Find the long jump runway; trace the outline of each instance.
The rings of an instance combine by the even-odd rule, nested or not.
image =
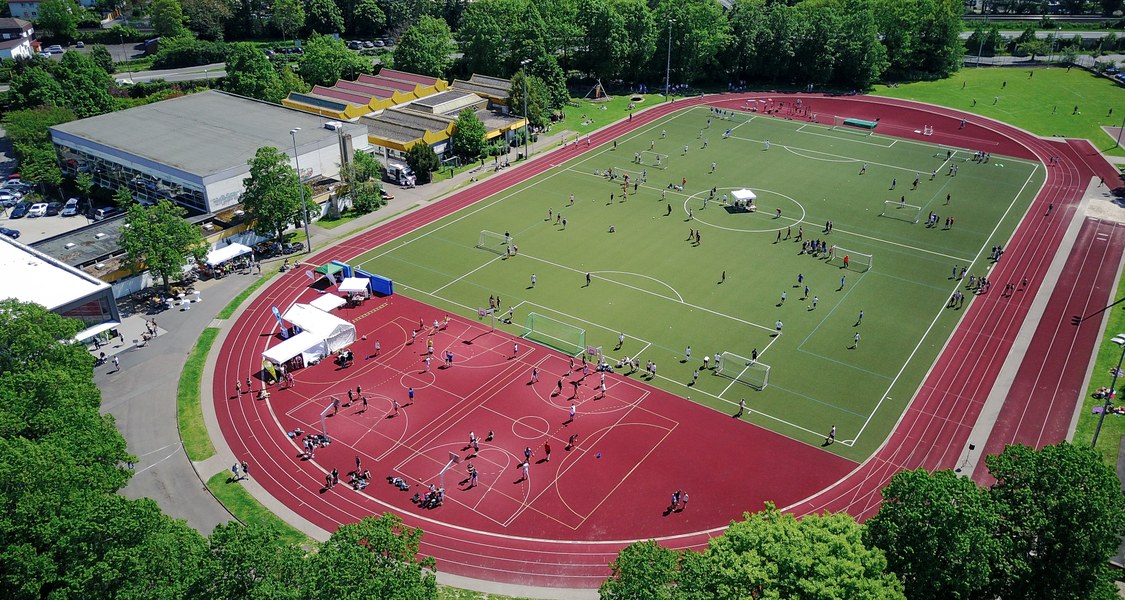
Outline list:
[[[238,316],[219,351],[212,394],[224,436],[236,455],[251,459],[259,484],[294,511],[324,529],[390,510],[425,531],[422,552],[437,557],[439,570],[492,581],[556,587],[594,588],[608,575],[608,562],[630,541],[653,538],[672,548],[701,548],[731,521],[771,500],[798,514],[842,509],[864,519],[878,510],[879,490],[900,468],[953,468],[1027,311],[1041,275],[1054,255],[1096,163],[1069,145],[1043,140],[1006,125],[945,109],[890,99],[802,95],[819,113],[881,118],[881,127],[903,137],[1041,160],[1059,155],[1061,164],[1050,167],[1046,184],[991,274],[994,281],[1031,279],[1025,298],[1002,299],[995,293],[976,298],[890,438],[868,461],[858,465],[650,387],[634,378],[611,374],[605,399],[592,400],[594,378],[581,382],[578,419],[565,426],[571,389],[554,398],[549,393],[566,370],[565,357],[536,346],[512,359],[512,337],[482,330],[479,322],[454,316],[448,329],[435,333],[435,349],[455,348],[458,359],[454,368],[423,370],[419,342],[409,343],[408,330],[438,317],[437,310],[400,296],[378,299],[338,314],[356,323],[359,335],[380,335],[384,357],[364,360],[371,349],[356,343],[357,365],[343,372],[326,363],[298,371],[295,389],[275,392],[268,402],[233,397],[233,380],[258,371],[276,325],[271,309],[315,297],[300,269],[273,283]],[[749,100],[780,95],[748,94],[698,98],[657,106],[593,134],[592,144],[564,147],[319,253],[308,264],[345,260],[534,176],[559,163],[682,108],[703,104],[739,109]],[[334,444],[305,461],[285,431],[318,428],[327,397],[359,384],[370,397],[367,413],[352,405],[326,418]],[[421,510],[383,478],[394,473],[412,481],[412,492],[435,480],[452,451],[463,463],[446,474],[447,505],[435,510]],[[342,475],[353,468],[357,454],[375,481],[358,493],[344,485],[324,490],[324,474],[336,466]],[[477,488],[465,489],[463,467],[469,428],[481,439],[492,428],[498,437],[472,458],[482,475]],[[1095,305],[1113,290],[1059,284],[1053,294],[1068,299],[1080,287],[1087,306]],[[1120,243],[1075,277],[1101,276],[1119,263]],[[692,494],[689,509],[665,515],[670,493],[680,486]],[[1073,402],[1058,401],[1035,412],[1046,419],[1073,412]],[[514,467],[526,446],[536,450],[527,482]],[[1084,337],[1069,347],[1073,357],[1089,356],[1093,341]],[[1073,361],[1048,361],[1070,375],[1086,367]],[[577,448],[564,451],[570,430],[582,433]],[[554,446],[550,463],[539,463],[544,440]],[[540,366],[542,382],[528,386],[531,366]],[[1035,442],[1048,444],[1061,434],[1054,428]],[[1049,201],[1055,205],[1054,219],[1039,218]],[[405,388],[415,387],[416,403],[406,406]],[[924,123],[935,127],[934,136],[918,135]],[[1078,241],[1083,249],[1098,239],[1086,235]],[[1051,339],[1074,335],[1062,328]],[[962,117],[973,123],[960,131]]]

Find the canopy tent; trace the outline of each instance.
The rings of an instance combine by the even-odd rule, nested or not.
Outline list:
[[[370,281],[368,278],[360,277],[349,277],[344,279],[342,283],[338,286],[338,290],[343,293],[362,293],[367,291]]]
[[[89,340],[101,333],[120,326],[120,322],[111,320],[91,327],[84,330],[75,335],[75,341],[81,342]]]
[[[306,365],[312,364],[321,358],[329,354],[327,344],[315,334],[307,330],[263,352],[263,357],[268,360],[280,365],[299,355],[303,355],[304,361]]]
[[[345,304],[346,300],[344,298],[334,294],[325,294],[315,299],[308,304],[324,312],[328,312]]]
[[[331,277],[340,272],[343,271],[343,267],[337,264],[329,263],[316,268],[313,272],[325,275]]]
[[[756,199],[756,194],[752,191],[748,189],[742,188],[744,189],[735,190],[731,193],[734,200],[739,201],[752,201]]]
[[[236,243],[233,243],[209,252],[206,258],[206,264],[210,266],[217,266],[239,256],[252,253],[252,249],[242,244]]]
[[[317,338],[325,341],[329,352],[334,352],[354,342],[356,338],[356,329],[353,324],[307,304],[293,304],[284,314],[282,318],[306,331],[315,334]]]

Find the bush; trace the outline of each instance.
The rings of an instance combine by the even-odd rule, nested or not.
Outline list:
[[[229,47],[227,43],[203,41],[191,38],[183,37],[169,39],[165,38],[160,41],[160,48],[155,57],[153,64],[153,69],[163,69],[192,66],[196,66],[226,61]]]
[[[142,42],[152,37],[143,33],[132,27],[118,25],[108,29],[101,29],[83,30],[79,31],[77,38],[89,44],[105,44],[107,45],[125,43],[137,43]]]

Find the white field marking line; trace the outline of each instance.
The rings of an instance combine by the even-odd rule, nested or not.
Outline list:
[[[474,273],[491,265],[495,262],[504,258],[504,255],[499,255],[494,258],[450,281],[444,285],[430,292],[430,295],[435,295],[439,292],[473,274]]]
[[[523,301],[521,304],[525,303],[531,306],[537,307],[541,309],[545,312],[550,312],[564,317],[570,320],[583,323],[603,330],[612,332],[617,330],[606,327],[600,324],[567,314],[555,309],[529,301]],[[644,342],[649,346],[652,342],[631,336],[634,339]]]
[[[794,148],[798,148],[800,151],[842,159],[838,162],[853,162],[860,163],[867,162],[872,165],[913,173],[919,173],[918,169],[883,163],[867,161],[848,155],[838,154],[812,149],[796,147],[782,144],[771,144],[785,149],[799,156],[803,156],[795,151]],[[745,141],[762,143],[765,141],[738,137],[737,139]],[[819,160],[827,160],[825,159],[816,159]],[[879,146],[886,148],[885,146]]]
[[[886,149],[893,147],[894,143],[886,144],[877,143],[870,141],[853,139],[849,136],[835,135],[824,133],[809,131],[804,131],[803,128],[794,130],[795,133],[802,133],[808,135],[812,135],[829,138],[834,140],[875,146]],[[815,126],[820,125],[817,123],[804,123],[805,126]]]
[[[476,309],[445,298],[445,297],[430,293],[424,290],[407,285],[409,284],[398,283],[397,285],[407,289],[412,290],[420,294],[429,296],[439,300],[462,308],[473,313],[473,315],[476,315]]]
[[[759,360],[761,359],[763,354],[765,354],[774,343],[779,340],[782,334],[779,334],[770,338],[770,340],[759,354],[758,356]],[[737,377],[732,379],[730,383],[727,386],[716,398],[732,404],[734,402],[726,400],[723,397],[735,383],[738,383]],[[745,372],[744,368],[743,372]]]
[[[684,300],[681,294],[672,286],[656,278],[638,273],[623,271],[599,270],[601,271],[591,271],[591,273],[606,274],[617,274],[630,275],[646,279],[667,287],[675,295],[678,302],[683,303]],[[654,295],[660,296],[660,295],[653,292]],[[623,286],[628,284],[619,284]]]
[[[647,189],[660,190],[671,190],[674,195],[679,195],[688,200],[699,193],[688,194],[673,188],[663,188],[656,186],[650,186],[646,184],[642,186]],[[564,170],[591,177],[608,180],[604,174],[600,175],[596,174],[591,171],[587,170],[578,169],[574,167],[568,167]],[[608,182],[612,185],[616,185],[614,182]]]
[[[849,163],[855,162],[853,159],[847,158],[827,159],[829,158],[819,158],[803,154],[804,150],[799,151],[787,146],[781,146],[786,150],[795,155],[808,160],[817,160],[826,162]]]
[[[139,474],[143,473],[149,469],[154,467],[164,462],[177,455],[180,451],[180,445],[175,443],[176,449],[166,456],[139,470],[134,471],[135,474]]]
[[[765,326],[735,317],[704,307],[681,300],[678,301],[684,306],[706,312],[716,316],[768,331],[773,331],[773,328]],[[598,278],[610,283],[635,290],[636,291],[658,297],[666,300],[673,301],[672,298],[650,291],[602,277]],[[583,273],[588,272],[569,267],[544,259],[525,254],[524,256],[553,266],[560,269],[567,270],[578,273]],[[589,271],[590,273],[599,272],[604,272],[625,273],[614,271]],[[637,276],[645,277],[642,274]],[[630,273],[636,275],[636,273]]]
[[[808,334],[798,345],[796,349],[802,352],[804,346],[819,329],[844,303],[850,294],[863,280],[868,271],[859,274],[855,283],[846,290],[844,294],[828,313]]]
[[[916,345],[886,389],[866,420],[854,436],[853,441],[858,441],[868,425],[881,406],[896,383],[913,359],[915,355],[928,337],[934,326],[946,310],[944,303],[936,314],[924,333],[919,339]],[[1011,201],[1008,207],[998,220],[993,229],[986,238],[976,256],[970,264],[975,264],[982,256],[986,246],[993,237],[1031,181],[1038,170],[1038,165],[1031,172],[1023,185]],[[957,290],[960,285],[960,280],[954,280],[953,292]]]
[[[925,254],[930,254],[937,256],[962,262],[968,262],[969,259],[922,248],[888,240],[852,231],[844,230],[839,230],[843,233],[869,240],[873,242],[901,248]],[[806,221],[801,221],[814,225],[813,223]]]
[[[138,460],[139,459],[152,454],[165,450],[170,447],[177,446],[177,447],[183,445],[180,443],[175,443],[173,444],[169,444],[160,448],[153,450],[143,454],[137,455]]]

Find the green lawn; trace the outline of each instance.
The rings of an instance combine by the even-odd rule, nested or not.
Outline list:
[[[1113,379],[1111,369],[1116,367],[1122,355],[1121,348],[1109,340],[1118,334],[1125,333],[1125,310],[1120,304],[1110,309],[1098,355],[1093,365],[1089,386],[1084,397],[1079,419],[1073,439],[1075,444],[1088,446],[1091,442],[1099,419],[1092,411],[1093,407],[1102,405],[1104,401],[1093,397],[1093,393],[1100,387],[1109,387]],[[1120,443],[1125,431],[1125,416],[1110,414],[1105,419],[1099,435],[1096,451],[1108,465],[1116,465]],[[1122,391],[1125,386],[1125,378],[1117,378],[1118,405],[1122,396]],[[1125,291],[1125,279],[1123,279],[1114,298],[1121,298]]]
[[[928,102],[990,117],[1030,131],[1041,136],[1058,136],[1089,139],[1097,149],[1116,156],[1125,156],[1125,149],[1114,147],[1115,141],[1099,128],[1105,126],[1121,126],[1125,113],[1125,90],[1107,78],[1099,77],[1079,68],[1054,67],[1029,69],[1005,68],[963,68],[952,76],[943,80],[902,84],[895,87],[877,86],[873,94]],[[1072,114],[1077,105],[1079,113]]]
[[[399,292],[461,315],[475,315],[493,293],[515,308],[515,325],[506,329],[519,335],[530,312],[586,329],[586,345],[599,346],[612,358],[637,355],[658,364],[657,386],[729,413],[746,397],[753,421],[798,440],[819,444],[830,425],[837,425],[841,442],[830,449],[857,460],[870,454],[888,434],[963,311],[944,309],[958,283],[949,277],[955,264],[969,266],[969,274],[985,272],[987,249],[1006,240],[1044,179],[1042,166],[1002,156],[978,165],[957,154],[958,177],[946,177],[946,153],[934,146],[763,117],[714,122],[700,140],[700,128],[707,126],[708,110],[696,107],[617,140],[619,146],[583,156],[356,259],[363,268],[393,278]],[[703,354],[730,352],[749,358],[755,349],[771,368],[768,387],[762,392],[706,370],[692,383]],[[669,157],[648,169],[648,182],[622,203],[622,187],[593,172],[610,168],[644,169],[631,163],[635,152],[647,151],[651,144]],[[852,269],[801,253],[795,239],[802,227],[806,239],[824,238],[852,257]],[[510,232],[520,251],[515,259],[477,248],[481,231]],[[724,194],[746,186],[759,194],[758,213],[730,212],[719,204]],[[951,230],[911,223],[914,214],[931,210],[957,217]],[[884,217],[885,201],[902,198],[921,209],[890,209]],[[567,228],[547,220],[548,211],[568,217]],[[861,271],[861,254],[874,255],[872,270]],[[699,245],[687,242],[688,230],[702,229]],[[704,209],[703,200],[714,185],[718,198]],[[771,337],[778,319],[783,320],[783,336]],[[918,191],[910,190],[915,173],[923,173]],[[666,189],[686,177],[686,191]],[[820,302],[802,299],[805,284]],[[827,220],[835,222],[831,235],[821,234]],[[682,362],[688,344],[694,348],[691,362]],[[862,333],[860,348],[850,349],[856,332]],[[614,348],[622,331],[627,339],[620,351]],[[727,126],[734,128],[730,139],[721,139]]]
[[[277,529],[280,533],[283,542],[308,548],[313,546],[313,540],[286,523],[260,503],[243,487],[241,482],[232,481],[230,471],[221,471],[207,480],[207,487],[222,504],[240,521],[247,524],[252,523]]]
[[[582,98],[577,98],[573,100],[576,106],[567,106],[564,112],[565,118],[552,126],[552,133],[560,131],[569,131],[584,135],[602,128],[627,116],[630,111],[643,109],[662,102],[662,96],[654,94],[640,95],[623,94],[614,96],[604,101],[593,101]],[[641,98],[638,102],[632,100],[633,96]],[[629,109],[631,103],[635,108]]]
[[[204,460],[214,455],[215,451],[208,434],[203,419],[200,390],[203,370],[209,351],[219,332],[218,328],[205,328],[193,349],[181,373],[177,391],[177,409],[180,434],[186,453],[191,461]]]

